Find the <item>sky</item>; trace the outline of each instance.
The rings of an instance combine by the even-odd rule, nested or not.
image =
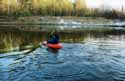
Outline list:
[[[125,9],[125,0],[86,0],[86,3],[89,8],[102,8],[104,6],[108,9],[112,9],[113,8],[118,10],[122,8],[122,4]]]

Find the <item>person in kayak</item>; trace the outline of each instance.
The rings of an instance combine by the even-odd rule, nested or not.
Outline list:
[[[52,35],[52,38],[49,40],[47,40],[47,43],[54,44],[58,44],[59,42],[59,38],[60,40],[58,32],[54,32]]]
[[[43,42],[43,45],[50,44],[58,44],[60,39],[59,36],[58,32],[54,32],[52,35],[52,38],[48,40]]]

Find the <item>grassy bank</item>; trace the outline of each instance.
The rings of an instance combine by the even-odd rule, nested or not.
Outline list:
[[[57,24],[64,25],[66,23],[70,25],[79,23],[84,24],[106,24],[113,21],[112,19],[108,19],[101,17],[83,17],[69,16],[55,16],[57,17],[53,16],[27,16],[25,17],[21,17],[15,18],[9,17],[4,19],[4,18],[0,20],[0,24],[3,25],[12,25],[10,24],[15,25],[28,25],[26,24],[30,25],[34,25],[32,24],[38,25],[36,24],[41,25],[59,25]]]

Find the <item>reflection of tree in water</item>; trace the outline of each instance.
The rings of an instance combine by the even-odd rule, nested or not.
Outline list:
[[[1,48],[0,46],[1,49],[0,50],[6,49],[9,50],[14,47],[19,47],[19,49],[24,49],[28,48],[25,46],[30,45],[32,46],[30,47],[36,47],[40,44],[39,43],[45,40],[50,38],[51,34],[51,31],[41,31],[43,30],[39,31],[31,31],[25,30],[27,31],[21,30],[3,30],[5,31],[0,31],[0,42],[1,40],[0,44]],[[66,42],[79,43],[77,42],[82,43],[84,43],[84,40],[88,38],[88,37],[95,38],[105,38],[105,39],[109,37],[109,35],[119,35],[117,36],[124,35],[125,33],[125,31],[123,30],[109,29],[105,29],[101,28],[103,29],[80,29],[74,30],[76,29],[70,30],[59,30],[59,34],[61,39],[60,42]]]

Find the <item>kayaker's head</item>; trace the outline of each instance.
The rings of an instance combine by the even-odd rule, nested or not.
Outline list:
[[[56,31],[52,33],[54,34],[52,35],[58,36],[60,34]]]

